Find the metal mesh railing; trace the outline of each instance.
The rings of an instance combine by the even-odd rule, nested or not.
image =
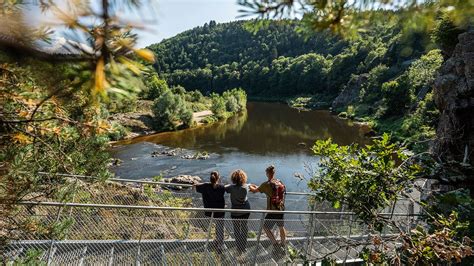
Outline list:
[[[13,223],[34,229],[14,232],[15,237],[2,252],[4,260],[10,263],[61,265],[77,264],[84,265],[148,264],[159,265],[210,264],[280,264],[288,262],[300,262],[304,258],[310,261],[319,261],[326,258],[341,262],[357,260],[363,247],[371,246],[371,231],[360,223],[352,213],[344,212],[344,208],[335,210],[329,203],[315,203],[310,192],[287,192],[284,223],[287,234],[286,245],[276,245],[266,236],[264,215],[268,212],[254,209],[264,209],[267,199],[261,194],[252,194],[248,196],[253,209],[247,219],[238,223],[229,215],[234,210],[219,210],[227,213],[223,218],[205,217],[201,195],[190,189],[190,185],[138,180],[110,179],[106,182],[84,182],[85,176],[64,175],[74,187],[72,198],[73,203],[48,203],[31,202],[20,205]],[[420,209],[407,199],[400,199],[389,208],[382,210],[398,227],[408,231]],[[382,233],[382,237],[395,238],[390,243],[397,245],[396,235],[401,231],[386,227]],[[272,230],[277,237],[280,233],[276,225]],[[34,199],[46,201],[51,199]]]
[[[166,265],[218,264],[226,265],[247,264],[272,265],[290,262],[297,263],[304,257],[310,261],[319,261],[326,257],[340,262],[357,260],[363,247],[371,245],[370,237],[371,231],[356,219],[352,213],[336,212],[284,211],[284,227],[286,231],[286,240],[284,244],[272,242],[265,232],[271,223],[264,219],[269,211],[251,210],[249,219],[236,219],[231,217],[229,213],[240,213],[244,210],[211,210],[226,212],[223,218],[208,217],[203,214],[211,209],[143,206],[106,205],[96,204],[23,202],[18,208],[18,214],[14,219],[19,224],[28,224],[35,227],[34,233],[18,232],[16,239],[10,242],[5,249],[3,256],[7,263],[30,264],[42,263],[50,265]],[[399,213],[389,213],[397,227],[409,229],[416,217]],[[399,232],[393,228],[385,228],[380,237],[393,238]],[[270,229],[277,238],[281,239],[279,227],[275,226]],[[396,237],[392,245],[397,245]]]
[[[75,188],[72,202],[81,203],[106,204],[131,205],[146,205],[174,207],[203,207],[202,195],[194,191],[191,184],[183,184],[171,183],[147,180],[140,180],[116,178],[111,178],[104,182],[84,182],[85,179],[89,180],[97,180],[94,177],[88,176],[65,174],[53,174],[72,179],[69,181],[74,183]],[[327,202],[314,202],[313,197],[313,193],[290,191],[286,193],[285,204],[287,210],[291,210],[304,211],[308,210],[329,211],[337,212],[345,210],[343,205],[342,209],[334,209],[331,204]],[[390,207],[380,211],[382,212],[409,213],[419,213],[422,208],[412,201],[406,198],[401,198]],[[252,209],[265,209],[267,200],[266,196],[260,193],[250,193],[248,196]],[[227,206],[231,206],[229,197],[225,197]],[[47,173],[39,173],[43,175],[51,175]]]

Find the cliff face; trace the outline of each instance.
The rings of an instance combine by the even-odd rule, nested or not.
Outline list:
[[[333,101],[331,106],[332,110],[336,110],[340,108],[346,107],[351,104],[355,103],[359,100],[359,96],[362,85],[366,82],[368,78],[368,74],[361,74],[356,77],[351,79],[346,86],[337,97]]]
[[[437,139],[433,146],[433,150],[436,155],[444,161],[449,161],[454,160],[469,163],[474,163],[474,31],[470,31],[459,35],[459,42],[456,47],[452,56],[444,63],[434,84],[435,103],[440,111],[440,118],[437,130]]]
[[[441,166],[437,174],[438,179],[456,187],[470,188],[472,193],[474,193],[474,168],[472,165],[474,162],[474,31],[470,31],[459,35],[459,42],[455,48],[452,57],[447,60],[440,69],[439,74],[433,86],[435,102],[440,112],[439,122],[437,128],[437,137],[433,144],[432,149],[433,154],[440,160]]]

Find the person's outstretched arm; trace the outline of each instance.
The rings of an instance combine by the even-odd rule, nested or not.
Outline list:
[[[253,184],[250,184],[249,186],[249,190],[254,193],[260,192],[257,186]]]
[[[201,193],[202,193],[201,188],[203,184],[204,183],[193,183],[192,187],[196,192]]]

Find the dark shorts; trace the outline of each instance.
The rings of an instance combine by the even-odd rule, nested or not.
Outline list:
[[[274,213],[268,213],[265,218],[264,227],[271,229],[276,225],[279,227],[283,227],[284,225],[284,214]]]

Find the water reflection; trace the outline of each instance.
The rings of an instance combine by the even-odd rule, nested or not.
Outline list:
[[[167,146],[219,153],[224,153],[230,150],[257,155],[278,154],[310,153],[310,148],[315,140],[331,138],[338,144],[349,144],[354,142],[363,143],[365,140],[363,136],[365,129],[351,124],[332,115],[326,111],[300,111],[290,108],[284,104],[272,103],[260,103],[252,102],[248,103],[247,112],[230,118],[226,121],[207,126],[172,132],[161,133],[149,136],[140,137],[120,144],[128,144],[146,141]]]

